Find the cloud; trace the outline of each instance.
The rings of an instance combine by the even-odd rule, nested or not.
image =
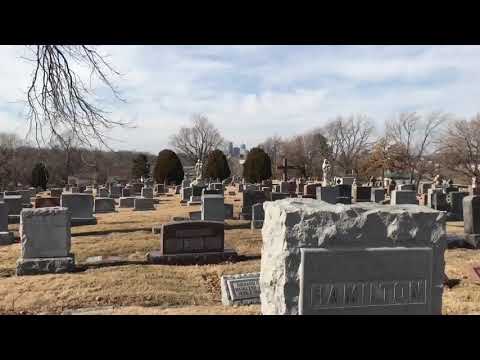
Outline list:
[[[193,113],[203,113],[216,125],[227,140],[254,146],[271,135],[290,136],[321,125],[334,116],[362,113],[374,118],[380,130],[384,120],[403,110],[425,111],[441,110],[463,116],[473,116],[478,110],[477,102],[480,94],[480,46],[197,46],[105,46],[98,49],[109,56],[109,61],[124,75],[115,81],[127,103],[114,102],[98,82],[94,84],[104,105],[112,112],[111,117],[136,122],[136,129],[115,129],[109,134],[119,141],[111,142],[114,149],[129,149],[157,153],[168,145],[169,136],[188,123]],[[28,83],[31,65],[17,58],[26,51],[24,47],[0,46],[0,56],[4,66],[0,66],[0,131],[23,131],[20,105],[11,102],[22,97]],[[86,69],[81,69],[82,74],[86,74]]]

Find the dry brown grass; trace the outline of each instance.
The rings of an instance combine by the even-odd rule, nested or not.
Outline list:
[[[259,271],[262,240],[260,230],[239,228],[227,228],[225,232],[226,246],[234,249],[241,255],[251,256],[252,260],[216,265],[194,266],[131,265],[90,269],[84,272],[70,274],[14,277],[16,259],[20,256],[20,244],[0,247],[0,313],[61,313],[68,309],[95,308],[94,313],[119,314],[260,314],[260,306],[225,307],[221,305],[219,281],[221,275]],[[121,209],[118,213],[97,215],[99,222],[97,226],[73,227],[72,248],[78,263],[91,256],[127,256],[133,260],[142,260],[146,252],[159,247],[159,236],[151,234],[150,227],[155,224],[168,222],[172,216],[188,216],[188,211],[198,211],[199,207],[179,206],[177,197],[162,197],[162,201],[155,211],[135,212],[130,209]],[[445,288],[443,314],[471,314],[480,313],[480,281],[471,276],[470,269],[473,264],[480,264],[480,250],[454,249],[446,251],[446,272],[449,278],[461,280],[459,284],[451,289]],[[448,225],[448,233],[463,233],[463,223],[455,222]],[[234,202],[232,197],[226,196],[226,202],[234,203],[234,213],[237,217],[242,202]],[[232,226],[246,224],[235,219],[227,223]],[[104,235],[87,235],[99,231],[110,232]],[[12,230],[19,227],[10,224]]]

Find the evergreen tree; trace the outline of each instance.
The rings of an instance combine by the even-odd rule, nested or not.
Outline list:
[[[46,190],[49,176],[48,171],[46,167],[43,163],[37,163],[34,167],[32,171],[32,176],[31,183],[32,187],[40,187],[44,190]]]
[[[209,153],[205,170],[205,174],[206,178],[223,180],[229,177],[231,173],[229,165],[227,159],[225,155],[222,151],[217,149]]]
[[[253,183],[258,183],[264,180],[272,178],[272,168],[271,160],[267,153],[262,149],[257,147],[252,149],[251,149],[247,156],[244,166],[243,175],[246,181]]]
[[[184,177],[184,173],[182,164],[176,153],[170,150],[166,149],[161,151],[158,155],[155,166],[154,171],[154,178],[157,183],[180,184]]]

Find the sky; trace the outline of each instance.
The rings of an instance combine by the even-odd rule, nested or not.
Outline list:
[[[335,116],[366,115],[373,119],[379,135],[382,131],[384,123],[403,111],[441,111],[468,118],[480,112],[480,46],[278,46],[252,46],[248,45],[224,46],[101,46],[97,49],[122,75],[112,79],[126,102],[114,101],[102,87],[94,83],[97,98],[110,113],[110,118],[135,123],[135,128],[113,130],[109,135],[113,139],[109,143],[113,149],[143,151],[155,154],[169,146],[169,138],[182,126],[188,126],[193,114],[203,114],[219,129],[223,137],[237,145],[245,143],[249,148],[257,145],[270,136],[290,137],[323,125]],[[0,132],[15,132],[24,137],[27,129],[23,102],[33,68],[31,63],[22,58],[29,54],[26,46],[0,46]],[[79,75],[87,75],[86,69],[79,69]]]

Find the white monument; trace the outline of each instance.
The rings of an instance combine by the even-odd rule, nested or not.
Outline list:
[[[325,187],[330,185],[331,179],[331,166],[328,160],[326,159],[325,158],[322,166],[323,176],[322,186],[324,186]]]

